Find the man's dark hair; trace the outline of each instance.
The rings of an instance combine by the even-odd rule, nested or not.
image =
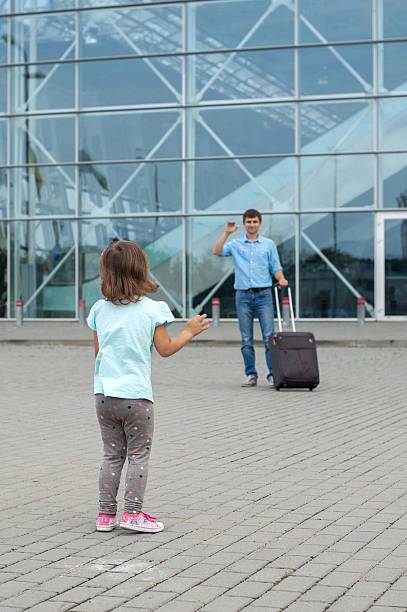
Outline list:
[[[262,221],[262,217],[260,212],[255,209],[247,209],[243,214],[243,223],[245,222],[246,218],[258,218],[260,222]]]

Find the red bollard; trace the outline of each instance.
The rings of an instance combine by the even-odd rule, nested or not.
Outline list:
[[[363,326],[365,323],[365,309],[366,299],[363,297],[358,297],[357,300],[357,317],[358,325]]]
[[[86,302],[83,298],[79,298],[79,324],[83,326],[86,326],[87,322],[86,321]]]
[[[214,327],[218,327],[220,323],[220,298],[216,297],[215,297],[211,299],[212,311],[212,323]]]
[[[16,325],[20,327],[23,326],[24,322],[24,311],[23,313],[24,307],[24,302],[21,296],[20,297],[20,298],[16,300],[16,307],[15,311],[16,317]]]

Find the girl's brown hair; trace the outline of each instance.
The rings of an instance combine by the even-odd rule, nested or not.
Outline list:
[[[160,286],[149,278],[147,259],[142,249],[134,242],[126,240],[119,240],[111,243],[102,254],[100,262],[101,290],[104,297],[109,301],[117,305],[137,302],[144,294],[156,292]]]

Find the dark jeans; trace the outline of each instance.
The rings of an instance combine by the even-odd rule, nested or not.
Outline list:
[[[258,377],[255,365],[255,352],[253,342],[253,325],[255,316],[259,319],[265,350],[265,355],[268,372],[268,376],[272,374],[269,350],[269,339],[274,330],[274,311],[271,288],[267,288],[263,290],[256,292],[236,290],[236,307],[242,341],[241,351],[243,356],[245,371],[246,376]]]

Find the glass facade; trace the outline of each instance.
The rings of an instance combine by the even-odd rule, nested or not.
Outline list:
[[[407,316],[407,74],[404,61],[407,51],[407,3],[403,0],[343,0],[339,3],[309,0],[0,0],[0,317],[13,318],[15,300],[24,297],[26,318],[77,318],[79,297],[91,304],[99,295],[99,255],[108,242],[119,237],[137,241],[148,254],[152,275],[160,284],[159,298],[167,301],[177,317],[188,317],[199,311],[210,312],[211,296],[222,297],[222,317],[235,318],[232,260],[213,257],[211,249],[229,218],[237,220],[242,234],[241,214],[246,208],[257,208],[263,215],[263,233],[275,239],[287,277],[294,291],[296,315],[301,318],[355,318],[357,296],[366,297],[367,317]],[[383,224],[384,244],[377,240],[377,223],[387,214],[394,215]]]

